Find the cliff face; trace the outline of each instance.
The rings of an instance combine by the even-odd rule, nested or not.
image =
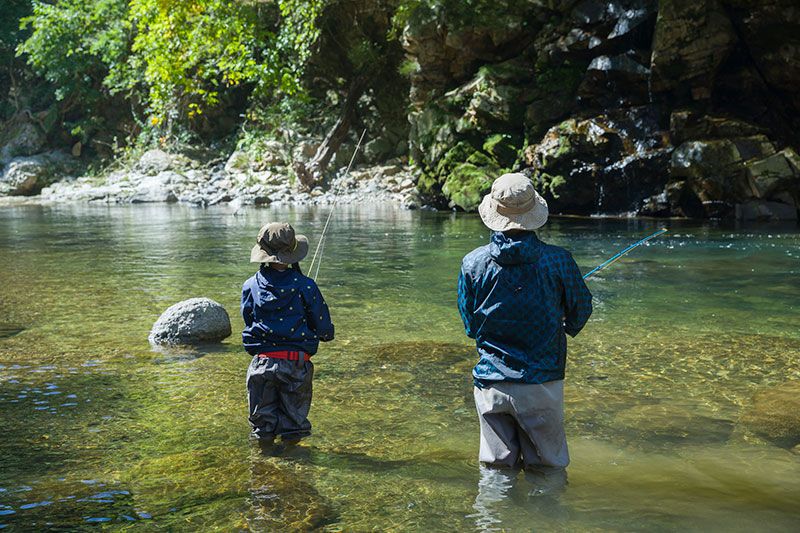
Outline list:
[[[503,2],[485,11],[465,12],[464,7],[417,8],[405,28],[402,45],[413,64],[410,95],[410,147],[413,158],[423,171],[418,188],[431,201],[472,210],[495,176],[507,169],[526,169],[556,213],[633,213],[645,215],[759,218],[795,218],[800,197],[800,159],[795,152],[800,115],[800,93],[795,88],[800,79],[800,7],[792,0],[699,0],[692,2],[641,0],[598,1],[586,0],[569,2]]]

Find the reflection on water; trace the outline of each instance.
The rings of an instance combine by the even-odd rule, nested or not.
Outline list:
[[[488,238],[476,216],[342,208],[332,224],[319,279],[337,326],[337,341],[324,346],[316,360],[315,397],[311,414],[315,434],[298,448],[265,453],[248,440],[244,378],[248,362],[235,335],[219,347],[153,353],[145,339],[154,320],[174,301],[206,295],[226,305],[237,329],[240,283],[253,272],[247,256],[258,226],[272,218],[287,219],[314,240],[324,224],[328,209],[245,210],[242,215],[173,206],[109,207],[7,207],[0,211],[0,399],[4,425],[0,443],[0,525],[23,529],[75,528],[98,522],[117,527],[143,522],[160,529],[531,530],[553,531],[594,529],[789,530],[800,521],[800,456],[756,436],[742,422],[755,392],[800,378],[800,239],[796,227],[729,227],[670,221],[671,232],[591,279],[596,311],[584,333],[571,342],[565,396],[571,462],[567,487],[535,476],[483,469],[477,463],[478,430],[469,374],[475,358],[455,311],[455,280],[462,255]],[[539,233],[544,240],[570,248],[584,272],[657,227],[654,221],[555,219]]]

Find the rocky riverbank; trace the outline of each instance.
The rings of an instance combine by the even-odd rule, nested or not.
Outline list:
[[[272,159],[253,161],[243,152],[235,152],[225,161],[200,162],[179,154],[169,154],[161,150],[149,150],[128,168],[110,171],[100,176],[71,177],[63,173],[69,170],[69,155],[21,157],[10,162],[6,174],[11,177],[4,181],[15,196],[25,196],[28,191],[41,190],[36,200],[49,203],[78,202],[110,204],[163,203],[181,203],[202,206],[229,204],[235,208],[248,205],[296,205],[342,203],[391,203],[410,209],[422,207],[415,185],[416,177],[412,169],[397,159],[381,165],[355,167],[346,176],[342,167],[325,185],[308,190],[293,178],[289,168]],[[50,178],[60,172],[60,180],[54,181]]]

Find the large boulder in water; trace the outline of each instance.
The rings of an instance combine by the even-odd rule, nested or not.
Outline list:
[[[759,392],[754,396],[752,405],[741,417],[742,424],[754,433],[783,447],[790,448],[800,444],[800,381],[793,381],[765,389]]]
[[[159,318],[153,326],[148,338],[151,344],[158,345],[195,344],[221,341],[231,335],[231,325],[229,315],[222,305],[208,298],[193,298],[176,303],[168,308]]]

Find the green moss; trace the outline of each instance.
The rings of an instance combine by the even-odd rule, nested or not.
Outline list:
[[[466,162],[474,165],[480,167],[484,167],[495,168],[498,166],[495,160],[490,157],[484,153],[476,151],[467,158]]]
[[[566,184],[566,179],[561,175],[552,175],[541,171],[534,179],[534,182],[538,191],[543,194],[548,193],[554,198],[559,198],[558,190],[564,185]]]
[[[539,88],[550,93],[571,93],[575,92],[583,79],[585,75],[585,66],[569,64],[565,64],[557,67],[546,67],[542,68],[537,71],[536,81]]]
[[[518,151],[511,136],[507,134],[493,134],[487,138],[483,145],[483,150],[487,153],[492,155],[496,162],[504,166],[512,166],[518,157]]]
[[[471,156],[477,152],[475,148],[465,141],[459,141],[456,145],[449,149],[436,166],[435,174],[440,176],[449,174],[454,167],[459,164],[467,161]]]
[[[480,168],[470,163],[463,163],[455,167],[445,180],[442,190],[445,195],[456,205],[465,210],[474,210],[480,202],[483,196],[491,186],[492,178],[484,168]]]
[[[423,196],[427,195],[431,195],[437,193],[439,188],[439,183],[437,179],[436,175],[431,174],[427,173],[423,173],[419,178],[417,184],[417,189]]]

